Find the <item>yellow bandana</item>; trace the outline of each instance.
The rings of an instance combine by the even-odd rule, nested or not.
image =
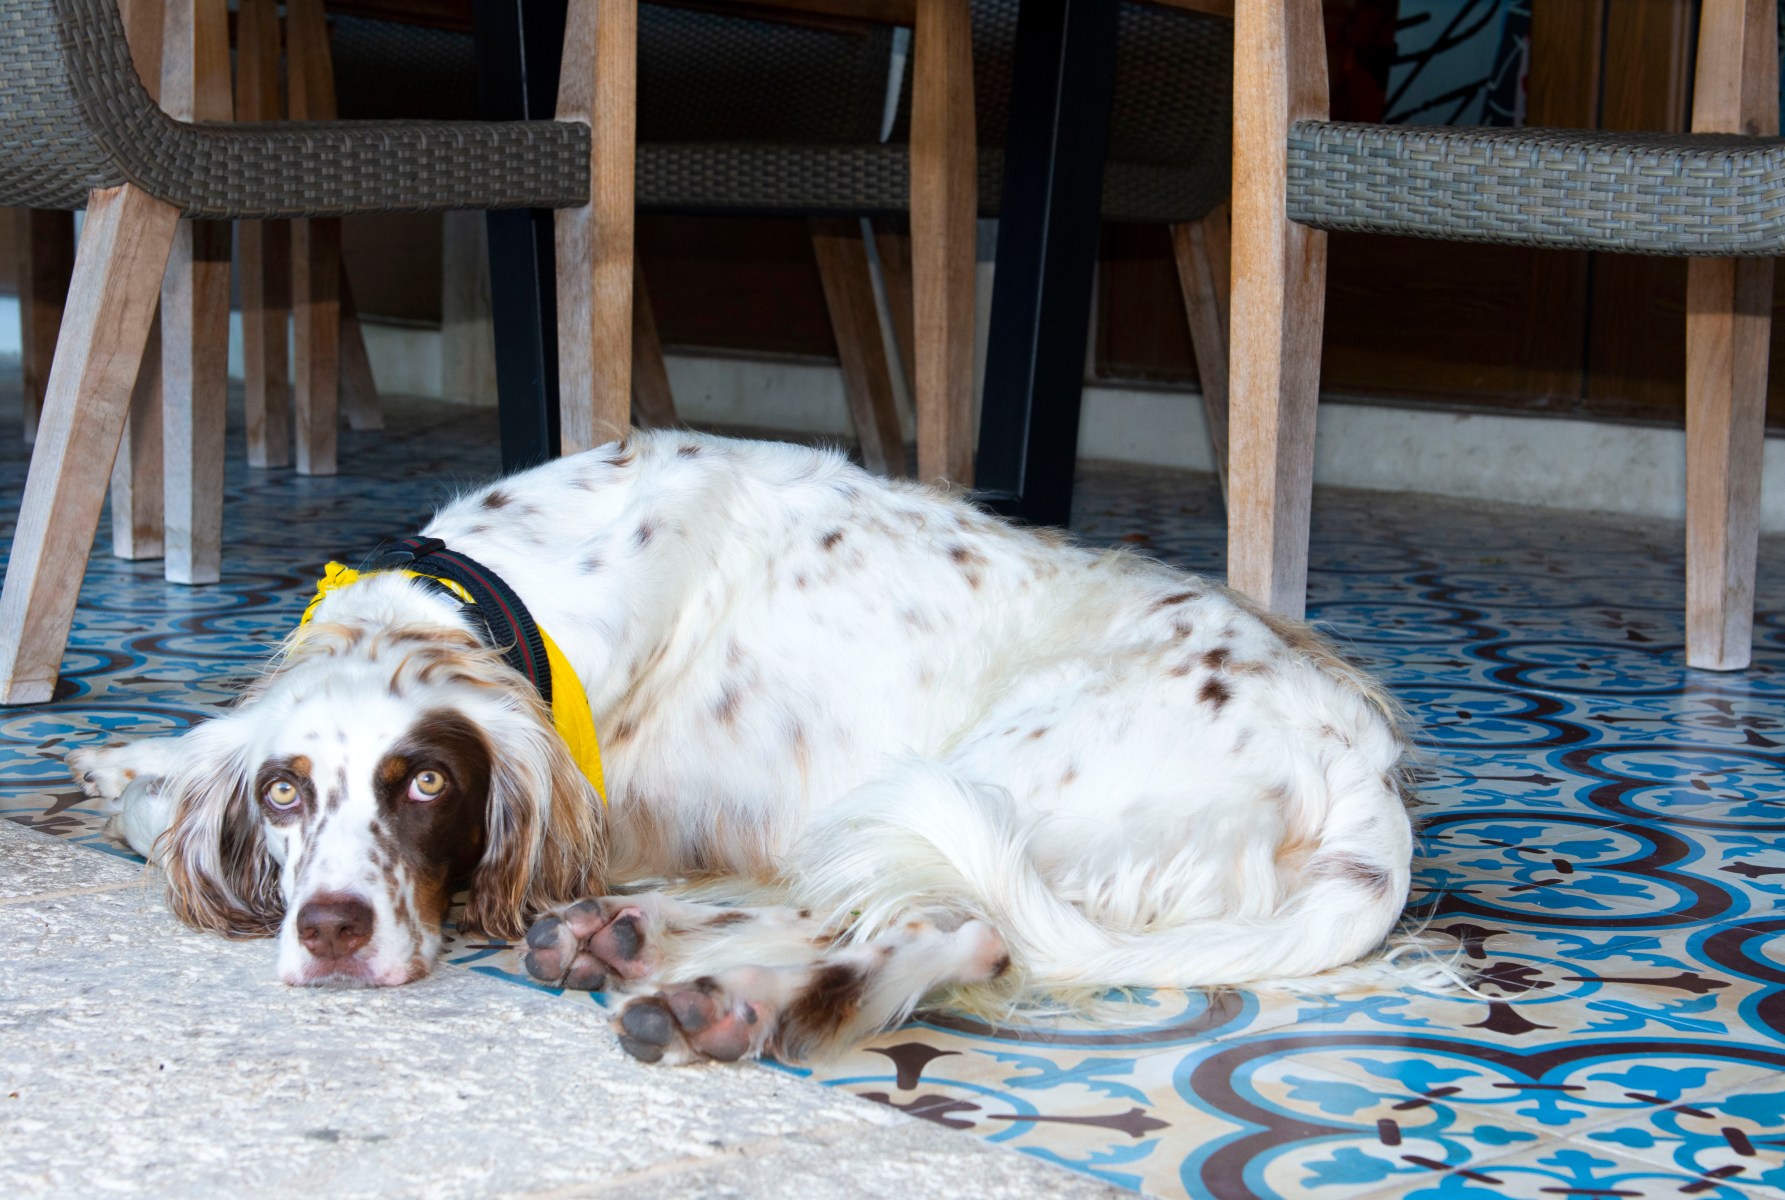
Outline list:
[[[542,627],[538,629],[549,662],[552,698],[551,711],[553,723],[577,766],[606,804],[605,784],[598,742],[588,699],[577,675],[560,649]],[[331,560],[317,584],[317,592],[306,608],[299,622],[300,628],[309,623],[322,600],[330,593],[378,572],[363,573]],[[469,592],[454,580],[404,569],[400,572],[408,577],[433,579],[467,604],[475,603]]]

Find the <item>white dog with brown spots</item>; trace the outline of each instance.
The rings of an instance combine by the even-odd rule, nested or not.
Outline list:
[[[1305,626],[1264,615],[1215,584],[1147,560],[1012,526],[938,490],[870,476],[834,452],[666,431],[553,462],[456,500],[423,531],[499,573],[561,648],[586,691],[606,763],[606,802],[573,763],[537,692],[480,638],[459,602],[392,572],[332,592],[236,708],[181,737],[76,753],[69,761],[90,792],[120,806],[119,828],[166,869],[173,910],[193,925],[238,936],[279,935],[281,976],[291,984],[399,984],[429,972],[453,891],[469,888],[464,924],[527,941],[527,969],[552,984],[627,994],[615,1024],[628,1051],[648,1061],[824,1056],[900,1020],[927,996],[979,986],[978,1001],[1093,989],[1431,977],[1385,946],[1407,895],[1412,842],[1396,713],[1381,691]]]

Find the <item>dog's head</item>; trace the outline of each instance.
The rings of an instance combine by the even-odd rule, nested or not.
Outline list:
[[[607,851],[600,802],[570,757],[534,690],[466,629],[416,617],[416,590],[395,576],[357,583],[353,618],[330,619],[326,606],[235,710],[188,735],[189,759],[163,786],[172,789],[175,813],[162,851],[172,907],[190,925],[238,937],[278,935],[280,976],[290,984],[398,985],[427,975],[441,945],[441,926],[455,889],[470,887],[464,923],[498,937],[519,937],[530,912],[599,893]]]

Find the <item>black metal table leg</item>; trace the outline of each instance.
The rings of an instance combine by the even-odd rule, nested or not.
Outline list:
[[[1102,182],[1114,72],[1118,4],[1111,0],[1022,0],[1019,12],[987,358],[976,471],[979,498],[997,510],[1036,524],[1064,525],[1069,517],[1087,337],[1099,238]]]
[[[518,471],[558,456],[560,419],[556,358],[556,321],[553,216],[551,210],[506,210],[487,213],[487,223],[502,462],[504,472]],[[550,119],[555,111],[567,0],[475,0],[474,13],[480,111],[489,120]]]

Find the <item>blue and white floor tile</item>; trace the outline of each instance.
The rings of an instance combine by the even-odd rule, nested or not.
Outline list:
[[[1473,994],[1143,993],[1117,1024],[1060,1018],[996,1029],[943,1012],[926,1013],[814,1075],[827,1083],[1011,1148],[1155,1195],[1370,1197],[1755,1197],[1785,1194],[1785,566],[1775,542],[1764,548],[1755,667],[1729,676],[1684,668],[1678,528],[1403,497],[1332,493],[1316,502],[1310,614],[1386,680],[1419,728],[1422,830],[1410,917],[1457,941],[1480,979]],[[191,590],[163,584],[159,565],[95,557],[84,587],[58,701],[0,713],[0,816],[118,855],[60,766],[67,750],[93,741],[179,732],[218,708],[295,620],[323,562],[414,528],[441,499],[495,470],[491,420],[459,410],[417,411],[387,435],[343,435],[343,475],[323,480],[230,467],[224,582]],[[1219,574],[1225,537],[1209,481],[1165,472],[1087,468],[1074,525],[1083,536]],[[521,987],[511,950],[497,943],[455,941],[448,960]],[[25,452],[0,441],[5,520],[15,515]],[[567,994],[598,1027],[599,1001]]]

